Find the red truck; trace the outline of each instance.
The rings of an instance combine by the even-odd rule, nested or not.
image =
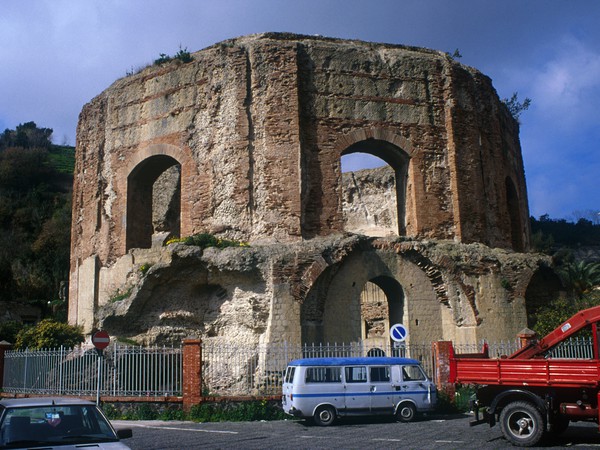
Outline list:
[[[599,421],[600,375],[600,365],[598,344],[600,313],[600,305],[579,312],[539,341],[535,341],[509,356],[498,358],[489,358],[486,345],[481,353],[471,354],[454,354],[454,349],[450,349],[450,382],[476,386],[476,399],[472,402],[475,418],[470,425],[488,423],[492,426],[499,422],[503,434],[508,441],[518,446],[533,446],[547,433],[559,433],[565,431],[571,421]],[[592,335],[593,353],[592,359],[568,359],[551,357],[551,350],[580,331]]]

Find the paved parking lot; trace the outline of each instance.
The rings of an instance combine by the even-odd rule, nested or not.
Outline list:
[[[291,448],[312,449],[384,449],[397,448],[420,449],[488,449],[514,448],[502,436],[498,426],[491,428],[487,425],[469,426],[469,417],[465,415],[437,416],[407,424],[378,419],[356,419],[341,421],[330,427],[312,426],[300,421],[244,422],[205,423],[146,421],[112,421],[116,427],[129,427],[133,429],[134,438],[125,441],[133,450],[206,448],[211,449],[287,449]],[[562,435],[545,441],[542,448],[600,448],[600,437],[597,425],[589,423],[575,423]]]

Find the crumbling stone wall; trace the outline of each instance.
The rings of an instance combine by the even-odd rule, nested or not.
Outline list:
[[[69,320],[89,330],[100,325],[130,334],[118,317],[137,318],[139,339],[162,340],[169,334],[232,337],[253,341],[359,338],[362,332],[360,294],[365,283],[376,280],[384,286],[394,320],[406,320],[413,336],[425,339],[493,333],[486,323],[502,323],[504,328],[493,335],[508,335],[525,325],[524,291],[507,295],[499,289],[501,272],[478,263],[458,265],[438,254],[435,264],[416,243],[434,240],[464,245],[476,242],[492,248],[523,251],[529,246],[527,197],[517,124],[499,100],[489,78],[440,52],[403,46],[283,34],[262,34],[225,41],[193,54],[192,63],[174,61],[119,80],[85,106],[78,125],[73,211]],[[383,184],[394,198],[361,225],[343,181],[340,158],[354,152],[370,153],[386,161],[392,173]],[[201,231],[249,242],[256,253],[240,273],[236,253],[222,253],[233,259],[196,271],[205,255],[182,259],[192,266],[181,267],[181,253],[159,247],[171,236],[187,236]],[[388,237],[377,242],[356,238],[357,248],[340,242],[348,231]],[[155,264],[148,274],[162,274],[160,284],[147,291],[147,277],[138,270],[142,264]],[[506,274],[517,286],[525,285],[535,269]],[[350,298],[341,294],[348,287],[340,273],[355,279]],[[313,245],[323,239],[332,241],[325,251]],[[116,292],[131,293],[127,300],[114,301]],[[509,251],[507,259],[524,257]],[[535,257],[524,266],[537,265]]]

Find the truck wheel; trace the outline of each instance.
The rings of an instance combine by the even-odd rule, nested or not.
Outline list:
[[[533,404],[526,402],[514,402],[507,405],[502,411],[500,415],[500,425],[502,432],[506,439],[516,446],[532,446],[539,442],[544,433],[544,420],[539,410]]]
[[[314,415],[313,419],[316,425],[323,426],[327,426],[331,425],[334,421],[336,417],[335,409],[331,406],[322,406],[317,409]]]
[[[403,422],[410,422],[415,419],[416,413],[416,409],[412,403],[402,403],[398,408],[396,415],[398,421]]]

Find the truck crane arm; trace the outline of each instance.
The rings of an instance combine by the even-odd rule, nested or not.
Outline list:
[[[554,330],[540,340],[529,345],[508,356],[508,359],[528,359],[536,357],[540,355],[548,349],[565,340],[576,333],[583,328],[593,323],[600,321],[600,306],[596,306],[578,312]]]

